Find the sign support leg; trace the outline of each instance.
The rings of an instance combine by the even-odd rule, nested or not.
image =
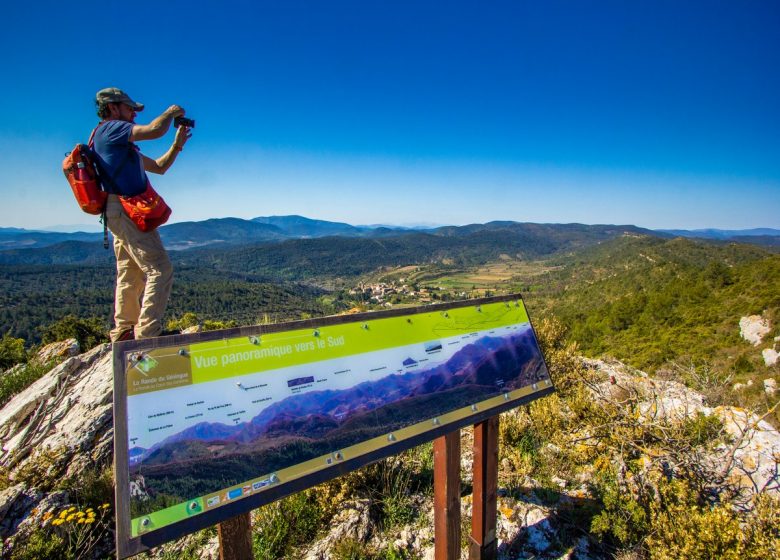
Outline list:
[[[218,524],[219,548],[219,556],[220,560],[253,560],[250,512],[247,512],[222,522]]]
[[[497,520],[498,439],[499,423],[499,416],[496,415],[474,426],[473,485],[473,499],[472,524],[470,540],[469,555],[469,560],[495,560],[497,556],[496,524]]]
[[[458,560],[460,556],[461,525],[460,506],[460,430],[456,430],[436,439],[433,444],[434,460],[434,515],[435,537],[435,560]]]

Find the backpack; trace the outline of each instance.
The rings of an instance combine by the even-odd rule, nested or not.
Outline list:
[[[108,193],[103,190],[96,157],[92,149],[94,136],[101,123],[92,131],[87,145],[77,144],[71,152],[67,153],[62,165],[63,172],[70,185],[77,202],[84,212],[94,215],[100,215],[103,226],[103,247],[107,250],[109,246],[108,239],[107,220],[105,214],[105,209]]]
[[[70,185],[77,202],[82,210],[88,214],[97,215],[102,214],[107,198],[107,193],[102,190],[101,184],[95,164],[95,159],[90,146],[78,143],[71,152],[66,155],[62,165],[63,172]]]

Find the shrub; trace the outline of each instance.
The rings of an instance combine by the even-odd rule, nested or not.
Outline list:
[[[312,540],[320,530],[323,522],[322,511],[318,506],[314,490],[307,490],[258,509],[253,520],[253,549],[255,557],[268,559],[287,558],[294,547],[299,546]]]
[[[71,501],[84,508],[90,507],[95,508],[103,504],[114,504],[114,484],[112,468],[108,467],[102,468],[90,467],[81,471],[77,475],[64,480],[60,486],[62,490],[68,491]]]
[[[42,339],[43,343],[48,343],[60,341],[70,338],[76,339],[82,352],[89,350],[100,344],[105,343],[109,341],[107,330],[103,320],[94,317],[85,319],[81,319],[73,315],[68,315],[42,329]]]
[[[27,357],[26,351],[24,347],[25,339],[11,337],[7,332],[0,341],[0,370],[4,370],[16,364],[22,363],[26,361]]]
[[[20,364],[0,375],[0,406],[2,406],[7,402],[15,395],[19,393],[50,371],[53,364],[49,363],[42,364],[34,361],[24,364]]]
[[[196,326],[200,326],[203,331],[221,330],[231,328],[238,326],[237,322],[232,320],[228,321],[202,320],[194,312],[186,312],[178,319],[170,320],[165,327],[169,330],[179,331]]]
[[[25,542],[21,543],[13,548],[10,556],[10,560],[39,560],[61,558],[67,558],[67,547],[65,542],[61,537],[46,530],[36,529],[30,535]]]
[[[700,504],[697,497],[683,481],[676,480],[659,486],[660,500],[652,505],[650,509],[651,518],[650,531],[645,541],[652,560],[673,560],[683,558],[690,560],[708,560],[712,558],[727,560],[739,560],[742,556],[742,545],[740,537],[740,524],[735,513],[728,506],[718,505],[712,507]]]
[[[30,458],[14,471],[12,479],[6,470],[5,476],[0,476],[0,490],[12,484],[25,483],[26,486],[42,491],[48,491],[54,487],[64,465],[62,463],[63,457],[62,448],[56,449],[45,447],[37,450]]]

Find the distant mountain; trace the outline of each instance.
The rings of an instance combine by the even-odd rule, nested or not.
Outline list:
[[[463,238],[468,236],[487,239],[496,236],[509,234],[519,242],[526,241],[531,245],[538,248],[541,254],[587,246],[625,235],[641,235],[659,237],[666,236],[654,231],[631,225],[588,225],[575,223],[565,224],[550,224],[528,223],[508,221],[495,221],[482,224],[473,224],[462,226],[444,226],[431,231],[434,235]]]
[[[294,239],[310,239],[326,237],[383,238],[413,233],[426,233],[445,237],[488,236],[499,233],[510,234],[518,239],[527,239],[538,246],[542,238],[546,239],[551,250],[560,250],[564,245],[574,248],[600,242],[623,234],[693,237],[715,240],[728,240],[770,246],[780,245],[780,230],[768,228],[741,230],[702,229],[698,230],[650,230],[628,225],[543,224],[500,221],[460,226],[418,227],[404,227],[387,225],[367,226],[355,226],[345,223],[313,219],[298,215],[257,217],[250,220],[236,218],[217,218],[194,222],[182,222],[165,225],[159,231],[168,248],[174,250],[182,250],[212,246],[243,246]],[[18,228],[0,228],[0,250],[41,248],[56,245],[68,241],[78,241],[88,243],[101,243],[103,233],[29,230]]]
[[[54,225],[43,227],[42,231],[50,232],[65,233],[77,232],[94,233],[98,232],[102,233],[103,229],[102,225],[98,220],[93,223],[87,224]]]
[[[114,254],[110,245],[108,251],[102,247],[102,234],[99,234],[99,240],[89,241],[67,240],[40,247],[24,248],[18,248],[6,250],[0,250],[0,265],[113,265]]]
[[[726,240],[738,237],[769,236],[780,236],[780,230],[769,228],[752,228],[754,229],[736,230],[706,229],[686,230],[675,229],[671,230],[655,230],[657,231],[680,237],[694,237],[698,238]]]
[[[678,237],[708,239],[710,240],[743,243],[747,243],[771,248],[780,247],[780,230],[769,228],[752,228],[754,229],[736,230],[706,229],[688,230],[658,230],[656,231]]]
[[[24,249],[45,247],[68,241],[77,241],[96,242],[102,239],[102,233],[75,232],[67,233],[63,233],[47,231],[31,230],[16,228],[0,228],[0,250],[7,249]]]
[[[374,228],[361,228],[344,223],[312,219],[297,215],[289,215],[287,216],[279,216],[257,217],[252,219],[253,222],[274,226],[285,233],[288,237],[297,238],[306,238],[332,236],[360,236]]]
[[[160,234],[167,248],[174,250],[182,250],[211,245],[242,245],[281,240],[292,237],[278,226],[235,218],[221,218],[195,222],[181,222],[160,227]]]
[[[428,263],[450,260],[454,263],[469,264],[480,263],[506,255],[530,258],[575,250],[624,235],[662,235],[655,232],[632,226],[565,224],[539,224],[508,222],[439,227],[431,231],[379,228],[373,230],[296,216],[247,219],[229,218],[171,224],[159,229],[167,248],[177,251],[171,258],[197,267],[205,261],[216,268],[294,278],[317,276],[350,276],[371,271],[378,267]],[[103,262],[109,253],[102,250],[101,236],[97,234],[69,234],[87,236],[82,245],[62,245],[63,238],[46,238],[50,248],[33,245],[34,251],[26,251],[10,242],[12,250],[0,251],[0,264],[73,264]],[[8,239],[18,239],[19,232],[8,232]],[[42,235],[57,236],[68,235],[48,233]]]

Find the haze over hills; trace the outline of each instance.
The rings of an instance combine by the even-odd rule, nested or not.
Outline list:
[[[216,267],[255,273],[269,268],[275,274],[289,270],[291,276],[302,276],[304,270],[316,274],[334,270],[337,263],[342,267],[339,274],[350,275],[365,272],[378,266],[422,263],[439,261],[468,262],[497,258],[504,254],[513,257],[531,258],[581,248],[623,235],[658,235],[654,231],[627,225],[536,224],[501,221],[463,226],[447,226],[429,230],[362,229],[347,225],[294,216],[251,219],[227,218],[176,224],[160,228],[160,233],[174,261],[196,265],[206,261]],[[25,237],[25,246],[0,251],[0,264],[52,265],[69,264],[109,264],[112,252],[102,249],[102,235],[93,235],[93,240],[67,238],[58,243],[49,244],[53,239],[47,235],[41,238]],[[275,223],[257,223],[257,219]],[[359,255],[356,260],[348,255]]]
[[[609,232],[610,227],[622,232],[630,230],[650,235],[692,237],[721,240],[735,240],[773,246],[780,246],[780,230],[768,228],[759,228],[744,230],[653,230],[626,225],[542,224],[500,221],[460,226],[417,227],[413,228],[389,225],[371,226],[355,226],[345,223],[314,219],[295,215],[258,217],[248,220],[237,218],[216,218],[194,222],[182,222],[166,225],[160,228],[160,233],[167,247],[173,251],[207,246],[248,245],[271,241],[332,236],[349,237],[387,237],[417,232],[446,236],[462,236],[481,231],[493,231],[503,229],[523,230],[529,234],[556,233],[581,234],[585,235],[590,231]],[[68,241],[102,243],[102,232],[72,232],[29,230],[18,228],[0,228],[0,250],[40,248],[59,244]]]

